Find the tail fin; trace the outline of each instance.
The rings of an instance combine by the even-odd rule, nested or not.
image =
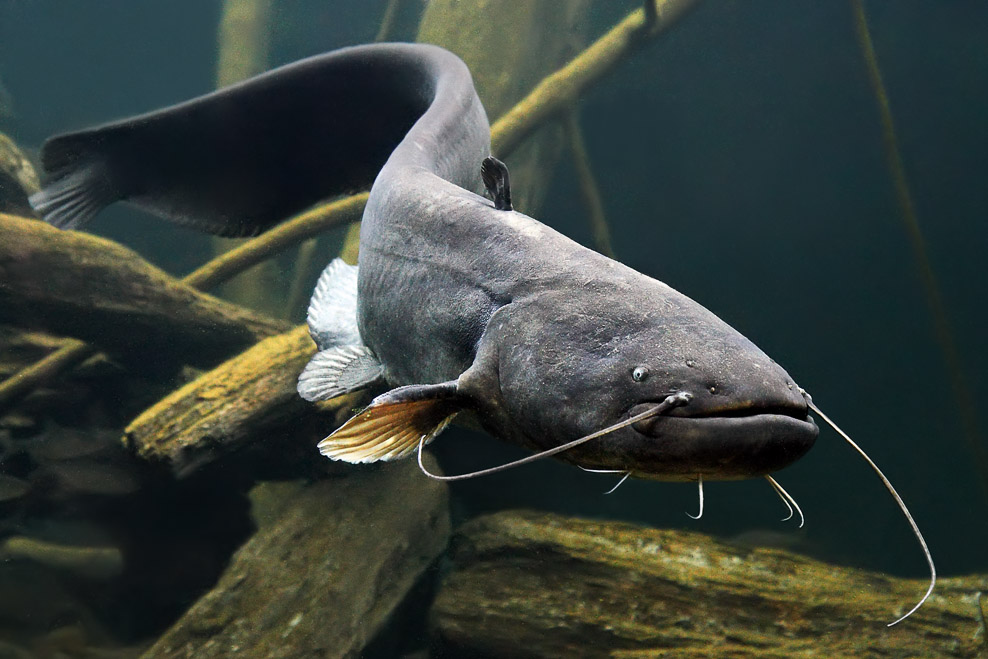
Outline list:
[[[118,196],[114,193],[112,183],[105,170],[98,161],[90,161],[55,171],[49,184],[41,190],[29,197],[30,204],[46,221],[56,227],[64,229],[73,229],[80,228],[106,206],[117,200]]]
[[[167,219],[218,235],[253,235],[323,199],[369,186],[396,146],[432,104],[441,80],[451,80],[449,87],[474,95],[469,75],[461,61],[440,48],[418,44],[377,44],[343,49],[296,62],[188,102],[94,128],[51,138],[43,147],[42,161],[51,183],[31,201],[50,223],[66,228],[79,228],[102,208],[116,200],[126,200]]]

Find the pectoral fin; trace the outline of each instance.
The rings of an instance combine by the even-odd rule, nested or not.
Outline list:
[[[307,314],[307,321],[311,335],[321,351],[338,346],[353,345],[363,345],[357,322],[358,286],[358,267],[346,264],[341,258],[335,258],[325,269],[319,278],[312,296]]]
[[[398,459],[413,453],[421,441],[428,443],[446,427],[456,414],[466,407],[466,398],[458,393],[456,381],[433,385],[415,385],[400,387],[375,398],[367,408],[353,417],[337,430],[318,444],[320,453],[335,460],[358,463]]]

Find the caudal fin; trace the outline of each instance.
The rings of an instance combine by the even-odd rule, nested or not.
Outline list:
[[[96,162],[86,162],[74,167],[63,170],[43,189],[29,197],[30,204],[47,222],[61,229],[77,229],[83,226],[105,207],[117,199],[103,168]]]
[[[485,119],[465,66],[453,54],[425,44],[379,44],[348,48],[299,61],[201,97],[163,109],[52,138],[43,147],[42,158],[49,185],[35,197],[34,206],[51,223],[64,228],[79,228],[105,205],[121,199],[171,221],[214,234],[229,236],[252,236],[328,197],[369,187],[386,161],[420,118],[436,105],[428,130],[444,134],[464,125],[484,140],[474,139],[468,152],[423,153],[411,148],[415,166],[426,166],[456,183],[460,160],[470,160],[489,149]],[[459,146],[463,139],[455,134],[447,139]],[[442,104],[433,103],[441,87]],[[470,179],[476,179],[475,166],[470,166]],[[473,114],[464,115],[464,104]]]

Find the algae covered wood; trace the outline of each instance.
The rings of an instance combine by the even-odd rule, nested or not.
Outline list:
[[[344,397],[316,406],[299,398],[296,387],[298,375],[316,349],[304,325],[290,331],[264,340],[245,352],[230,359],[168,395],[131,422],[124,432],[124,442],[142,458],[167,464],[177,475],[183,476],[222,456],[242,449],[255,442],[269,442],[269,450],[286,452],[306,441],[303,450],[311,450],[312,460],[322,460],[315,448],[316,441],[336,427],[334,416],[337,407],[346,408],[353,397]],[[312,432],[302,429],[309,421],[316,426]],[[331,413],[324,416],[319,410]]]
[[[39,180],[31,162],[11,139],[0,132],[0,213],[8,213],[25,216],[34,217],[35,213],[29,204],[28,196],[39,191]]]
[[[72,342],[72,341],[41,332],[21,329],[11,325],[0,324],[0,380],[10,377],[29,365]]]
[[[144,362],[176,361],[180,363],[212,365],[228,355],[288,328],[287,324],[262,316],[198,291],[168,275],[128,249],[112,241],[79,232],[59,230],[39,221],[0,214],[0,322],[82,339],[111,354],[137,357]]]
[[[988,587],[988,576],[942,580],[924,607],[894,628],[885,626],[909,609],[926,588],[926,581],[897,578],[828,564],[780,550],[739,548],[697,533],[651,529],[623,523],[593,521],[532,512],[509,512],[478,518],[463,526],[453,541],[452,570],[441,589],[431,612],[431,624],[442,649],[451,656],[492,657],[645,657],[842,657],[975,657],[984,651],[984,630],[978,614],[977,592]]]
[[[237,553],[215,587],[203,597],[143,656],[149,659],[181,657],[357,657],[373,639],[376,647],[391,633],[402,636],[404,617],[422,611],[422,604],[399,607],[447,545],[449,533],[447,486],[423,477],[413,460],[370,467],[351,467],[353,475],[319,482],[286,496],[280,515],[269,510],[257,533]],[[376,656],[399,656],[397,652],[379,652]]]

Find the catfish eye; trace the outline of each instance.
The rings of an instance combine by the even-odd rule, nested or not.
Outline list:
[[[649,373],[648,368],[644,366],[637,366],[632,372],[632,379],[636,382],[642,382],[648,377]]]

